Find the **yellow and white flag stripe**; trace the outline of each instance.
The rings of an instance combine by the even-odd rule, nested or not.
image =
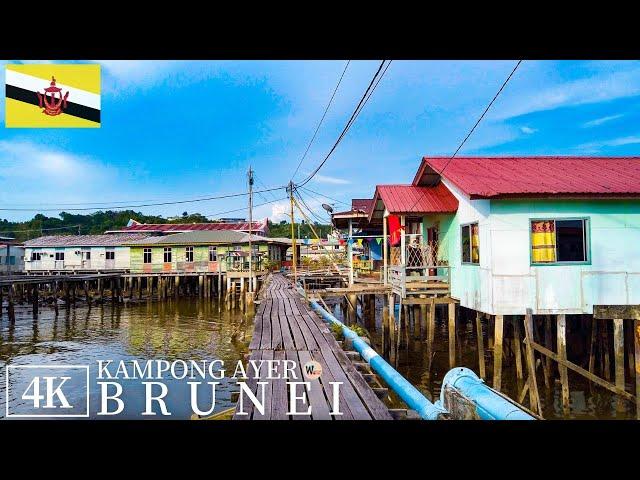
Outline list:
[[[100,97],[100,66],[96,64],[14,64],[6,66],[6,104],[5,125],[11,128],[93,128],[100,127],[101,102]]]

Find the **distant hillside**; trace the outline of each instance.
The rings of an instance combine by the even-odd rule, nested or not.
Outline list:
[[[12,222],[5,219],[0,221],[0,236],[14,237],[19,240],[25,240],[45,235],[84,234],[100,234],[106,231],[125,227],[130,218],[143,223],[204,223],[210,221],[205,217],[199,214],[188,214],[176,219],[168,220],[161,216],[151,216],[130,210],[122,211],[102,211],[86,215],[63,212],[57,217],[50,217],[40,214],[35,215],[33,219],[22,222]]]
[[[57,217],[50,217],[40,214],[35,215],[31,220],[20,222],[12,222],[5,219],[0,221],[0,236],[14,237],[21,241],[45,235],[101,234],[106,231],[123,228],[131,218],[142,223],[205,223],[211,221],[199,213],[189,214],[185,211],[181,217],[169,220],[161,216],[149,216],[132,210],[114,211],[108,210],[85,215],[63,212]],[[289,223],[283,223],[275,224],[269,221],[270,237],[291,237],[291,228]],[[300,224],[299,234],[301,238],[315,238],[308,224]],[[315,224],[316,232],[324,239],[331,230],[331,226]],[[296,224],[296,235],[298,235],[298,225]]]
[[[284,237],[291,238],[291,224],[287,222],[283,222],[276,224],[269,221],[269,237]],[[308,224],[296,224],[295,229],[295,235],[298,236],[298,225],[299,225],[299,237],[303,238],[307,237],[311,239],[316,238]],[[331,231],[331,225],[319,224],[315,223],[313,227],[318,235],[322,238],[326,238]]]

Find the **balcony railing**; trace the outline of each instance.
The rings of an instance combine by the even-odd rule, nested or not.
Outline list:
[[[393,266],[389,267],[389,282],[392,288],[392,292],[399,295],[402,299],[408,296],[429,295],[450,295],[450,267],[446,265],[424,265],[417,267]]]

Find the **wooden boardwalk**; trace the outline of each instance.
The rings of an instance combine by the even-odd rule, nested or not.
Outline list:
[[[262,416],[249,400],[245,401],[244,409],[249,415],[238,415],[239,403],[234,414],[233,420],[260,420],[264,419],[281,420],[294,419],[333,420],[391,420],[392,416],[387,408],[352,364],[324,322],[308,306],[289,280],[277,273],[271,276],[262,301],[257,309],[253,336],[249,346],[250,352],[249,360],[293,360],[296,365],[295,373],[298,378],[290,381],[308,381],[300,371],[307,362],[314,360],[322,364],[322,376],[312,381],[307,404],[299,403],[297,411],[306,411],[311,406],[311,415],[287,415],[289,408],[289,393],[286,379],[266,380],[267,368],[260,368],[260,379],[250,378],[246,382],[257,397],[257,381],[266,381],[265,410]],[[342,382],[340,389],[340,415],[331,415],[333,390],[329,382]],[[303,387],[298,387],[298,396],[303,391]],[[278,369],[282,363],[277,361]]]

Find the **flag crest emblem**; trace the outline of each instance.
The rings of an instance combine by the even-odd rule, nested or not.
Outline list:
[[[9,128],[99,128],[101,124],[100,85],[100,65],[96,64],[8,64],[5,71],[6,92],[5,125]]]

